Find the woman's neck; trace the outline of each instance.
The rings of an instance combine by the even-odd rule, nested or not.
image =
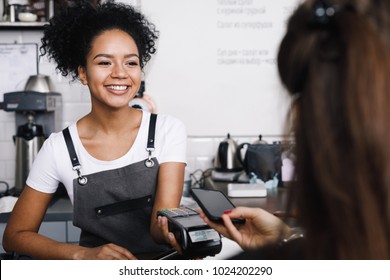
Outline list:
[[[142,116],[142,111],[130,107],[117,110],[106,111],[92,109],[90,113],[83,118],[78,122],[79,130],[84,131],[89,131],[89,133],[95,133],[99,132],[105,134],[119,134],[125,131],[132,130],[139,127],[141,122]]]

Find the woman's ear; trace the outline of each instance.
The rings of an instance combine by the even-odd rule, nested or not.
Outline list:
[[[88,83],[87,81],[87,77],[85,67],[81,66],[78,66],[78,74],[79,78],[83,85],[87,85]]]

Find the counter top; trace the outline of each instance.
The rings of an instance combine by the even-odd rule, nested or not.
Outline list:
[[[268,191],[267,189],[267,197],[255,197],[235,198],[229,197],[229,198],[235,206],[255,207],[259,207],[264,209],[269,212],[273,213],[277,211],[281,211],[283,212],[286,210],[287,200],[288,187],[279,187],[274,190]],[[228,182],[219,182],[215,181],[210,178],[205,178],[205,187],[209,189],[219,190],[227,194],[227,190]]]
[[[57,198],[55,199],[51,202],[45,215],[43,221],[72,221],[73,217],[73,207],[69,199],[61,197],[62,198]],[[0,213],[0,223],[6,223],[8,220],[11,213],[7,212],[8,213]]]

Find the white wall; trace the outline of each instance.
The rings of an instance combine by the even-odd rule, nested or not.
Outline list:
[[[176,115],[186,123],[190,135],[201,135],[205,136],[225,134],[229,132],[233,135],[251,135],[261,133],[267,135],[280,135],[283,131],[283,126],[289,101],[280,84],[276,67],[276,57],[280,41],[285,30],[285,20],[296,5],[298,0],[189,0],[141,0],[141,9],[160,31],[160,37],[157,54],[146,74],[148,92],[154,96],[161,111]]]

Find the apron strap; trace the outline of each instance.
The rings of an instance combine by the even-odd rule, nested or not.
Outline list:
[[[67,127],[62,131],[67,147],[68,151],[72,164],[73,168],[79,167],[80,165],[72,140],[70,135],[69,128]]]
[[[80,185],[84,185],[87,184],[87,180],[88,181],[86,177],[81,175],[81,170],[80,172],[81,167],[76,153],[75,150],[68,127],[62,131],[67,147],[68,151],[71,161],[73,168],[77,173],[78,177],[78,181]]]
[[[157,114],[153,114],[153,112],[150,117],[149,129],[148,136],[147,149],[154,149],[155,131],[157,116]]]
[[[152,159],[152,152],[154,151],[155,147],[154,148],[155,136],[155,131],[157,115],[152,113],[150,117],[149,128],[147,144],[146,150],[148,154],[148,158],[145,161],[145,166],[149,168],[154,166],[154,162]]]

